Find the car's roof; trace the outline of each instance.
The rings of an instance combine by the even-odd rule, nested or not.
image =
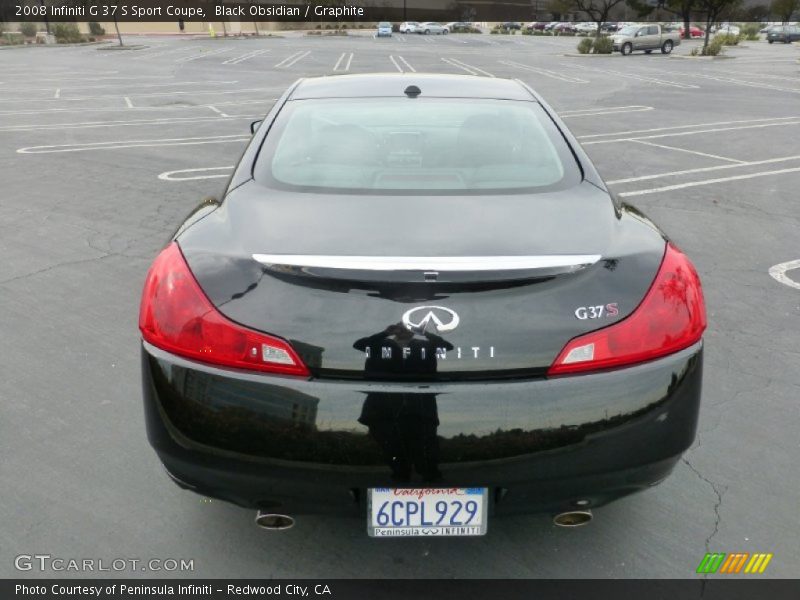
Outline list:
[[[424,74],[412,73],[378,73],[370,74],[327,76],[301,80],[290,96],[290,100],[322,98],[403,97],[405,88],[413,85],[419,88],[423,97],[472,98],[486,98],[512,100],[535,101],[534,97],[522,84],[515,80],[464,75]]]

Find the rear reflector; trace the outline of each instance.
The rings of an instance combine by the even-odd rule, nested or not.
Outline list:
[[[686,256],[672,244],[667,244],[665,254],[658,272],[644,299],[632,314],[616,324],[575,338],[568,342],[548,371],[548,375],[557,375],[584,372],[630,365],[643,362],[673,353],[693,345],[701,339],[706,326],[706,315],[700,280],[692,264]]]
[[[154,346],[178,355],[210,364],[291,375],[308,376],[309,371],[290,345],[282,340],[238,325],[220,314],[205,295],[188,267],[177,243],[173,242],[157,256],[146,277],[140,307],[139,326],[143,339]]]

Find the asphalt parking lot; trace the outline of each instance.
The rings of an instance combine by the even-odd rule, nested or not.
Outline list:
[[[474,35],[372,37],[365,32],[351,37],[287,37],[238,40],[157,38],[136,40],[147,48],[115,52],[94,46],[0,50],[0,333],[3,342],[0,363],[0,472],[2,533],[0,576],[42,576],[14,570],[14,556],[39,552],[66,558],[193,558],[194,573],[123,572],[102,575],[232,577],[692,577],[705,551],[775,553],[765,577],[797,577],[800,426],[800,261],[800,195],[800,47],[751,41],[727,53],[735,59],[711,61],[639,54],[628,57],[568,57],[577,39]],[[140,394],[137,313],[140,290],[149,263],[185,215],[206,196],[219,194],[249,135],[249,121],[261,117],[286,87],[298,77],[384,71],[462,73],[522,79],[540,92],[566,120],[614,190],[648,214],[692,257],[703,279],[709,314],[703,406],[696,442],[672,476],[659,486],[598,510],[591,525],[573,530],[556,529],[547,515],[495,519],[484,539],[369,539],[364,521],[300,517],[295,529],[280,533],[256,529],[252,512],[180,491],[164,473],[145,436]],[[678,47],[677,55],[687,55],[694,42]]]

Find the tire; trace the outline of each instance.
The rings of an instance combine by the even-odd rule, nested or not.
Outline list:
[[[622,45],[620,52],[621,51],[622,56],[626,56],[631,54],[633,50],[632,44],[629,42],[627,42]]]
[[[442,32],[442,35],[446,35],[448,34],[448,30],[446,29],[445,28]]]
[[[424,29],[424,34],[427,35],[431,34],[430,33],[430,30],[426,29],[425,31]]]
[[[664,54],[670,54],[673,49],[674,43],[670,40],[666,40],[663,44],[661,48],[661,53]]]

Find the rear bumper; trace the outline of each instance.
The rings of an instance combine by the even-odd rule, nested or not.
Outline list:
[[[702,352],[701,344],[669,357],[627,369],[595,374],[549,379],[421,384],[307,380],[218,369],[184,360],[144,344],[142,351],[144,401],[148,438],[170,474],[182,487],[248,507],[278,510],[291,514],[322,513],[363,516],[369,487],[490,487],[490,514],[557,511],[572,507],[580,499],[595,507],[655,484],[667,476],[694,438],[701,392]]]

